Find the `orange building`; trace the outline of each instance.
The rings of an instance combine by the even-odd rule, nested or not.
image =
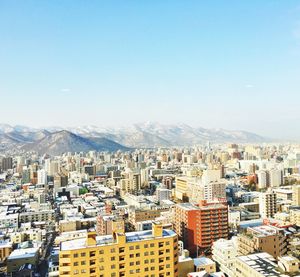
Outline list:
[[[213,242],[221,238],[228,239],[228,205],[220,201],[209,202],[205,201],[201,201],[201,203],[197,206],[187,203],[182,203],[175,206],[174,228],[179,237],[184,243],[184,247],[190,251],[191,255],[197,255],[197,247],[198,249],[198,254],[205,250],[209,249],[212,245]]]

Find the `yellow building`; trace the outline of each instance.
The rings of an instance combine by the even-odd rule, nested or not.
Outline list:
[[[111,235],[96,237],[96,233],[88,233],[88,238],[69,241],[61,243],[60,247],[59,262],[59,276],[63,277],[76,276],[104,277],[123,276],[142,276],[146,277],[178,276],[178,239],[176,233],[171,230],[164,230],[161,223],[153,223],[152,231],[146,231],[126,233],[115,233]]]

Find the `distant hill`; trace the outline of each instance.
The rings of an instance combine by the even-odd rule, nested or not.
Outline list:
[[[124,150],[129,149],[121,145],[107,139],[96,139],[94,140],[82,137],[68,131],[63,130],[57,132],[51,133],[43,138],[33,143],[29,143],[22,146],[21,149],[28,151],[34,151],[42,154],[46,153],[50,155],[59,155],[66,152],[85,152],[94,150],[97,151],[111,151]]]
[[[199,145],[209,141],[213,143],[255,143],[270,142],[271,140],[251,132],[220,129],[215,129],[195,128],[185,124],[164,125],[159,123],[151,122],[146,122],[118,128],[107,128],[95,126],[83,126],[71,128],[51,127],[44,129],[36,129],[24,126],[13,126],[6,124],[0,124],[0,149],[18,148],[22,150],[31,151],[36,151],[42,153],[55,154],[59,154],[63,152],[73,152],[94,150],[101,151],[114,151],[119,149],[124,150],[130,148],[143,148]]]

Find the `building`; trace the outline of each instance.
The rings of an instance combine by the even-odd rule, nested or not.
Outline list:
[[[99,215],[97,218],[97,233],[99,236],[104,235],[110,235],[117,231],[120,232],[124,232],[125,228],[125,224],[123,219],[118,217],[114,215]]]
[[[43,169],[41,169],[37,171],[37,183],[40,184],[47,184],[47,172]]]
[[[259,199],[259,210],[260,214],[263,219],[266,218],[274,217],[277,211],[277,196],[275,192],[267,191],[269,192],[262,193],[260,194]]]
[[[129,216],[128,218],[130,223],[131,223],[134,225],[138,222],[151,220],[155,220],[156,218],[160,216],[161,212],[160,210],[154,209],[131,209],[129,212]]]
[[[281,186],[283,182],[283,174],[282,170],[276,169],[273,169],[269,170],[269,177],[270,187],[275,187],[273,188]]]
[[[187,276],[187,274],[194,271],[194,260],[190,257],[189,256],[189,251],[184,249],[179,257],[178,270],[178,276]]]
[[[288,250],[288,239],[286,235],[285,230],[274,226],[268,225],[263,225],[261,226],[253,227],[249,227],[245,233],[238,234],[238,252],[242,255],[247,255],[252,254],[256,252],[262,251],[267,253],[276,258],[280,256],[286,255]]]
[[[64,277],[79,276],[88,276],[92,277],[99,276],[105,277],[109,271],[110,276],[173,276],[178,277],[178,241],[176,233],[171,230],[167,230],[163,229],[161,224],[154,222],[152,230],[139,232],[125,233],[115,233],[112,235],[96,237],[96,233],[89,233],[87,238],[69,241],[61,243],[59,257],[59,276]]]
[[[6,260],[9,256],[13,250],[12,245],[12,243],[8,241],[1,241],[0,244],[0,262],[2,263],[6,261]]]
[[[161,201],[165,200],[169,200],[171,199],[172,191],[168,189],[164,188],[157,188],[156,193],[157,200],[160,204],[161,202]]]
[[[256,173],[258,181],[258,188],[261,189],[265,189],[267,186],[267,175],[266,171],[262,170],[258,170],[260,171],[256,171]]]
[[[235,276],[238,277],[265,277],[267,276],[274,277],[287,276],[285,275],[280,273],[277,267],[276,261],[270,254],[263,252],[246,256],[241,256],[236,258],[235,267]]]
[[[6,171],[13,168],[13,161],[11,157],[3,157],[1,161],[1,167],[3,171]]]
[[[36,266],[37,266],[39,258],[39,248],[27,248],[25,249],[17,249],[13,251],[7,259],[7,273],[10,274],[16,273],[20,268],[22,266],[25,264],[30,264]]]
[[[201,257],[199,258],[195,258],[194,260],[194,264],[196,271],[197,272],[206,271],[208,273],[212,273],[216,272],[216,263],[212,260],[209,258],[205,257]]]
[[[235,259],[238,255],[237,246],[237,241],[236,237],[230,240],[221,239],[214,242],[212,248],[213,260],[218,264],[220,271],[224,272],[226,274],[230,277],[234,277],[235,276],[234,267]]]
[[[278,258],[278,264],[279,266],[284,272],[293,273],[299,272],[299,260],[297,258],[290,256],[283,256]]]
[[[228,206],[219,202],[212,202],[202,201],[199,206],[193,205],[189,203],[183,203],[175,206],[174,215],[174,228],[179,237],[184,243],[185,247],[190,251],[191,255],[195,255],[197,252],[197,247],[199,251],[212,247],[211,246],[213,242],[221,238],[228,239]]]
[[[292,191],[293,189],[293,195],[292,199],[293,201],[293,205],[298,206],[300,206],[300,185],[293,185]]]
[[[39,211],[32,211],[24,212],[19,214],[19,221],[20,223],[33,222],[37,222],[41,221],[46,222],[53,221],[54,219],[54,210],[41,210]]]

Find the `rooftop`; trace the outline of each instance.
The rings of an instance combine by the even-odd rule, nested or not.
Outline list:
[[[152,230],[148,230],[150,231],[145,231],[133,232],[125,233],[126,238],[126,242],[129,243],[138,241],[151,240],[156,238],[152,235]],[[66,241],[61,243],[61,250],[70,250],[84,248],[88,247],[86,241],[87,243],[87,238],[84,238],[80,239],[75,239],[70,241]],[[117,242],[112,235],[107,235],[105,236],[97,236],[96,239],[96,244],[97,246],[110,244],[116,244]],[[176,233],[172,230],[168,230],[164,229],[163,232],[163,237],[169,237],[176,236]]]
[[[276,277],[277,276],[282,276],[280,272],[276,270],[277,266],[273,257],[267,253],[263,252],[263,253],[252,254],[247,256],[241,256],[236,258],[241,261],[264,276]]]

